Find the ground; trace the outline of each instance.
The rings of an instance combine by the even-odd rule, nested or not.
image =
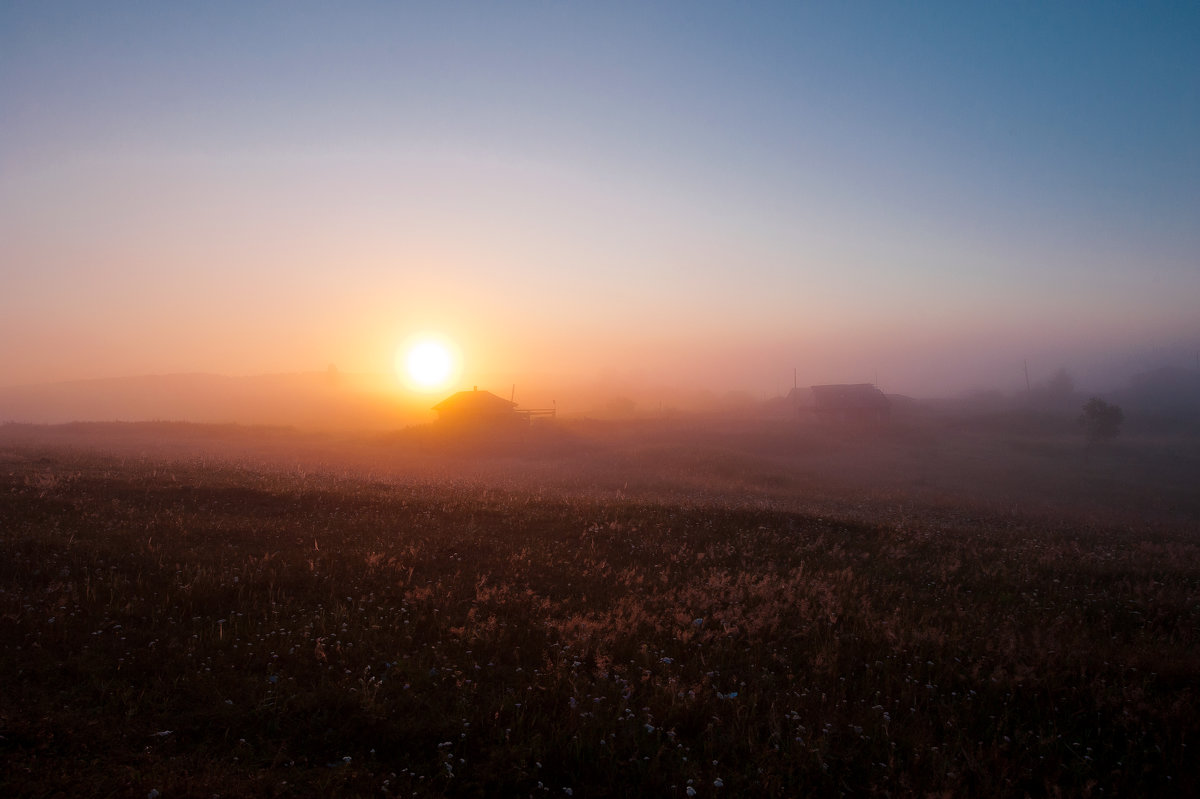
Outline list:
[[[574,423],[486,441],[415,430],[388,436],[338,437],[277,429],[156,424],[0,427],[0,745],[3,795],[320,796],[334,795],[785,796],[844,793],[890,795],[1195,795],[1198,785],[1200,650],[1200,448],[1188,436],[1130,436],[1096,453],[1070,428],[923,419],[873,431],[712,419],[670,422]]]

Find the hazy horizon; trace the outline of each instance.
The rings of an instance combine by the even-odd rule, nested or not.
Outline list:
[[[627,392],[742,392],[760,399],[811,383],[876,382],[889,393],[944,397],[976,389],[1016,390],[1065,366],[1085,390],[1116,388],[1131,374],[1161,366],[1196,368],[1200,342],[1200,8],[1185,5],[973,6],[636,4],[236,5],[171,6],[66,4],[0,7],[0,265],[0,388],[102,378],[195,373],[235,376],[321,372],[382,376],[397,397],[415,397],[392,368],[416,335],[433,334],[451,343],[456,362],[419,396],[431,399],[474,384],[537,406],[580,385],[627,386]]]

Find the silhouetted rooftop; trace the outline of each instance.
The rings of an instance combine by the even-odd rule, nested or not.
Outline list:
[[[488,391],[480,391],[476,386],[473,390],[457,392],[434,406],[433,410],[437,411],[444,416],[449,415],[468,417],[484,417],[511,414],[516,407],[516,403],[502,398]]]
[[[817,410],[885,410],[889,408],[889,400],[874,384],[837,384],[812,386],[811,389]]]

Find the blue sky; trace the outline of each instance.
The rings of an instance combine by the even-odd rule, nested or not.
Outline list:
[[[895,389],[925,394],[1017,381],[1023,359],[1047,373],[1061,364],[1100,380],[1142,358],[1186,358],[1200,342],[1200,8],[1194,4],[724,4],[300,4],[10,3],[0,7],[0,260],[9,289],[0,298],[0,383],[173,371],[249,373],[311,369],[387,370],[393,348],[415,329],[434,329],[459,341],[469,374],[564,376],[612,373],[767,392],[796,367],[812,382],[879,378]]]

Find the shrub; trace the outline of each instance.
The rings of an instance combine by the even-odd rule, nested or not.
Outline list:
[[[1123,412],[1119,406],[1106,402],[1101,399],[1093,397],[1085,403],[1079,421],[1090,443],[1111,440],[1119,434],[1120,427],[1124,420]]]

